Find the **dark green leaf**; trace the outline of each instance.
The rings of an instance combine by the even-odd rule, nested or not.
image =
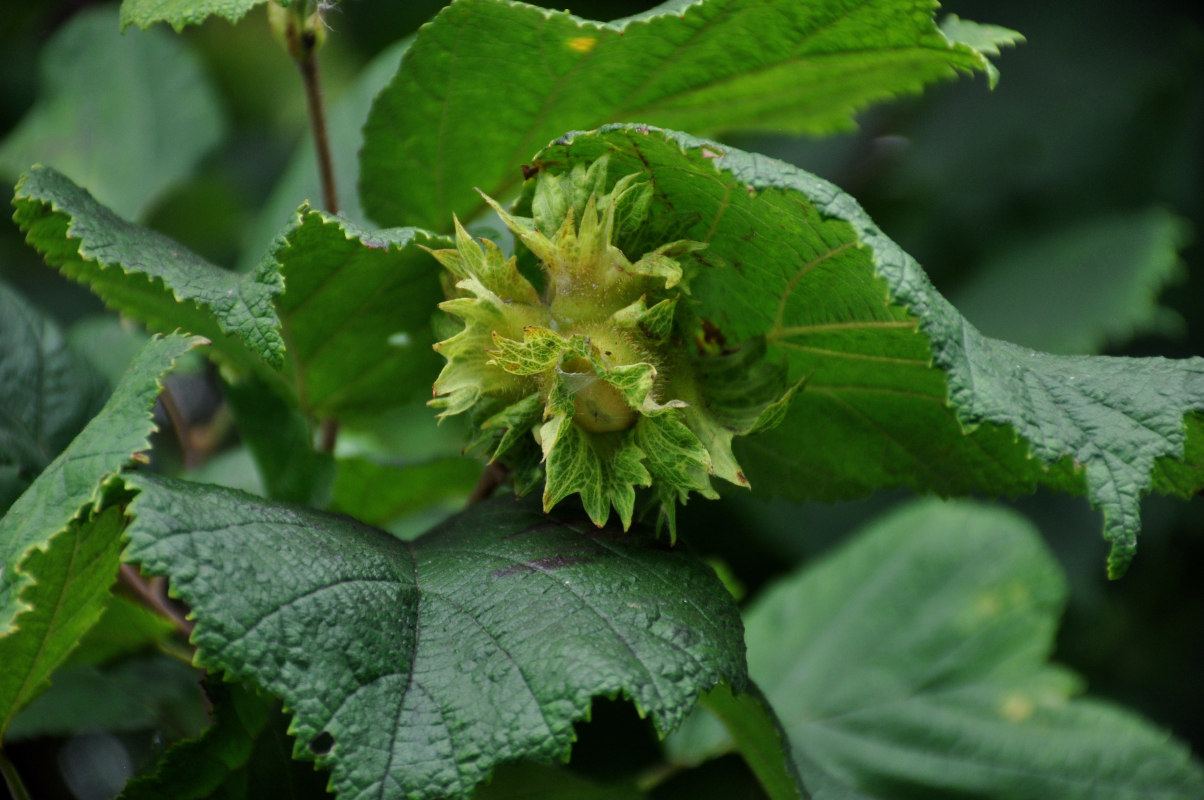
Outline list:
[[[32,481],[101,408],[107,393],[105,381],[66,341],[58,327],[7,286],[0,284],[0,386],[4,387],[4,398],[0,410],[0,464],[13,465],[20,477]]]
[[[35,550],[21,563],[22,572],[29,582],[20,595],[20,602],[29,609],[19,616],[15,627],[0,636],[0,711],[0,739],[17,712],[47,687],[50,674],[66,657],[81,637],[99,618],[109,597],[109,588],[116,578],[121,547],[119,537],[124,521],[120,509],[112,508],[92,519],[74,522],[51,538],[45,549]]]
[[[346,513],[372,525],[384,525],[401,517],[454,499],[462,502],[470,493],[482,473],[482,465],[478,460],[461,457],[440,457],[422,461],[393,464],[360,457],[338,460],[331,510]]]
[[[188,25],[202,23],[207,17],[217,15],[234,24],[253,8],[267,0],[121,0],[120,23],[123,32],[130,24],[145,29],[158,22],[167,22],[178,32]],[[273,0],[282,6],[289,6],[293,0]]]
[[[22,177],[16,188],[14,218],[31,245],[69,277],[86,284],[109,305],[161,332],[182,329],[211,339],[215,353],[247,371],[275,376],[264,364],[280,366],[283,362],[284,345],[272,299],[281,291],[281,279],[274,263],[265,261],[253,274],[241,275],[216,267],[169,238],[120,218],[94,200],[91,195],[51,168],[35,168]]]
[[[1188,222],[1158,207],[1124,215],[1109,215],[1019,242],[983,263],[969,283],[954,294],[951,299],[968,320],[986,334],[1050,352],[1077,354],[1097,352],[1109,343],[1120,344],[1137,334],[1179,332],[1184,324],[1176,313],[1158,304],[1158,296],[1167,283],[1184,275],[1178,252],[1188,241]]]
[[[292,760],[293,741],[286,731],[286,718],[279,703],[238,685],[210,681],[205,685],[214,705],[214,723],[200,738],[180,743],[168,751],[153,774],[133,780],[120,795],[120,800],[226,800],[258,798],[284,798],[303,800],[328,797],[324,787],[326,776],[316,771],[311,764]]]
[[[1033,527],[1015,513],[971,504],[924,501],[882,519],[832,555],[769,589],[746,613],[750,673],[767,694],[798,754],[805,780],[816,766],[827,776],[818,785],[842,784],[870,797],[1001,798],[1016,800],[1201,797],[1204,792],[1204,771],[1183,746],[1132,713],[1103,702],[1077,698],[1082,682],[1061,668],[1046,664],[1067,590],[1060,570]],[[677,742],[688,754],[705,755],[723,747],[724,733],[716,721],[695,716]]]
[[[852,198],[830,184],[789,165],[680,134],[632,126],[614,126],[595,133],[569,136],[539,154],[535,164],[557,171],[610,153],[612,175],[644,171],[655,185],[654,217],[681,236],[710,242],[702,257],[710,265],[690,284],[697,309],[733,343],[764,337],[773,353],[787,361],[792,379],[807,378],[778,429],[737,441],[736,454],[754,488],[796,498],[851,498],[881,487],[901,485],[942,494],[1030,492],[1039,484],[1088,496],[1103,512],[1106,537],[1114,544],[1108,567],[1117,576],[1131,559],[1140,525],[1139,498],[1151,491],[1187,495],[1204,485],[1204,430],[1197,415],[1204,410],[1204,359],[1180,360],[1052,356],[982,336],[936,291],[918,265],[874,225]]]
[[[700,692],[722,681],[743,686],[743,649],[738,614],[724,588],[702,561],[657,544],[648,532],[627,534],[577,521],[550,518],[506,499],[480,504],[410,544],[345,517],[270,503],[229,490],[138,475],[129,480],[141,491],[133,504],[128,555],[154,574],[170,574],[173,588],[192,607],[199,662],[255,683],[283,699],[292,712],[299,752],[314,752],[341,795],[392,798],[466,797],[502,760],[564,758],[573,740],[573,722],[587,715],[592,696],[625,694],[665,732],[679,722]]]
[[[140,353],[102,410],[13,505],[0,521],[0,635],[10,630],[17,615],[30,606],[18,596],[33,581],[24,563],[32,552],[45,549],[57,534],[65,529],[83,508],[99,499],[101,484],[122,469],[133,455],[149,448],[147,438],[155,429],[150,411],[161,388],[159,381],[176,359],[203,340],[172,335],[151,340]]]
[[[175,184],[190,175],[203,155],[218,143],[223,134],[222,111],[202,65],[181,41],[162,31],[121,35],[113,8],[99,7],[79,13],[61,28],[42,51],[39,60],[41,90],[36,104],[0,146],[0,175],[12,180],[35,163],[53,167],[77,182],[86,184],[101,201],[126,218],[139,218]]]
[[[438,278],[438,264],[422,247],[446,247],[449,241],[413,228],[370,231],[344,219],[304,208],[278,240],[271,256],[279,265],[286,289],[277,302],[289,348],[289,368],[302,408],[314,416],[340,418],[372,415],[428,393],[439,368],[439,358],[432,350],[431,318],[443,297]]]
[[[309,422],[281,396],[261,381],[249,377],[233,382],[223,381],[224,395],[230,407],[241,437],[253,456],[268,498],[325,508],[329,501],[334,473],[334,462],[330,454],[316,451]]]
[[[853,115],[870,103],[921,90],[928,83],[989,67],[983,51],[1019,37],[1004,29],[977,28],[971,45],[951,41],[931,20],[936,3],[895,0],[766,3],[755,0],[671,1],[636,17],[611,23],[595,22],[517,2],[462,0],[449,6],[419,32],[395,79],[377,98],[365,127],[360,176],[363,208],[377,223],[449,229],[453,212],[468,220],[484,207],[473,187],[503,198],[520,181],[520,166],[543,144],[566,130],[592,128],[611,121],[637,121],[707,133],[737,129],[824,133],[853,127]]]
[[[39,736],[66,736],[99,731],[126,731],[155,730],[172,739],[198,735],[207,723],[204,700],[200,690],[200,675],[196,669],[178,660],[163,655],[126,660],[104,671],[94,667],[68,667],[56,671],[52,686],[19,714],[8,729],[7,739],[11,741]]]

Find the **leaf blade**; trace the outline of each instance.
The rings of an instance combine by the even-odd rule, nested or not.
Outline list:
[[[795,499],[848,499],[885,486],[901,486],[948,495],[982,491],[1012,495],[1033,491],[1039,485],[1086,496],[1103,511],[1105,537],[1112,542],[1108,574],[1117,577],[1134,554],[1141,496],[1152,491],[1181,493],[1204,486],[1194,420],[1204,409],[1204,359],[1128,359],[1047,355],[981,335],[934,288],[915,261],[876,227],[853,199],[829,183],[781,162],[682,134],[618,124],[557,141],[537,157],[535,164],[560,171],[609,153],[615,173],[645,172],[658,188],[654,202],[666,224],[708,243],[706,269],[690,284],[701,315],[736,342],[764,338],[789,367],[791,380],[806,379],[778,428],[737,442],[737,454],[755,488]]]
[[[501,198],[518,182],[519,166],[539,146],[565,130],[584,129],[615,121],[638,121],[706,133],[745,128],[817,133],[852,127],[852,113],[870,103],[919,90],[929,82],[988,67],[983,51],[947,38],[930,18],[935,4],[883,0],[858,4],[767,4],[729,0],[664,4],[644,14],[612,23],[599,23],[514,2],[498,3],[463,0],[448,7],[419,33],[396,78],[378,97],[366,125],[361,160],[361,196],[366,214],[382,224],[415,224],[446,231],[453,213],[470,220],[483,207],[472,186]],[[527,68],[511,62],[510,53],[538,53]],[[429,136],[425,120],[440,119],[437,135]],[[402,180],[420,174],[423,181]]]
[[[572,722],[586,715],[592,696],[625,692],[665,730],[682,717],[700,689],[723,680],[740,685],[744,668],[737,615],[726,592],[703,563],[651,547],[651,538],[628,538],[581,523],[553,520],[510,502],[483,503],[410,545],[347,518],[265,502],[237,492],[139,475],[128,479],[137,489],[127,555],[153,573],[171,573],[177,592],[192,606],[201,661],[281,695],[294,714],[292,726],[302,753],[325,731],[335,743],[317,762],[332,769],[334,788],[347,796],[419,797],[464,796],[503,759],[564,757],[572,740]]]

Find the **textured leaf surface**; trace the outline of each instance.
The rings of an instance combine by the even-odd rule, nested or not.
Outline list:
[[[370,415],[427,394],[438,371],[439,358],[431,349],[430,319],[443,295],[437,278],[439,266],[422,247],[446,247],[447,240],[413,228],[372,231],[323,212],[304,209],[278,241],[271,257],[278,263],[286,289],[277,302],[289,349],[289,370],[303,409],[316,416],[340,418]]]
[[[275,374],[263,365],[282,365],[284,344],[272,300],[282,287],[275,265],[267,262],[251,274],[239,275],[213,265],[167,237],[120,218],[56,170],[37,167],[23,176],[16,187],[14,218],[29,243],[70,278],[86,284],[110,306],[145,323],[154,330],[169,332],[180,329],[210,338],[217,353],[243,369]]]
[[[291,800],[312,800],[329,797],[324,787],[327,777],[315,771],[312,764],[291,760],[292,742],[286,730],[286,719],[278,702],[237,685],[209,681],[205,688],[213,701],[214,723],[199,738],[179,743],[167,752],[154,772],[131,782],[120,795],[121,800],[216,800],[220,798],[287,798]]]
[[[92,520],[74,523],[53,537],[45,551],[35,551],[21,564],[24,574],[33,579],[21,593],[20,601],[31,609],[18,616],[16,628],[0,636],[0,662],[5,666],[0,672],[0,738],[18,711],[47,687],[50,674],[75,646],[79,639],[99,619],[109,595],[109,588],[116,578],[120,551],[119,535],[123,522],[120,510],[114,507]]]
[[[991,38],[991,28],[976,29],[975,46],[953,42],[932,21],[935,4],[929,0],[890,0],[763,3],[758,0],[673,1],[622,22],[600,23],[516,2],[462,0],[447,7],[418,34],[393,82],[378,96],[365,127],[361,166],[361,196],[365,211],[381,225],[419,224],[435,230],[449,229],[453,211],[467,220],[484,207],[472,187],[502,198],[520,181],[520,167],[540,145],[564,131],[616,121],[643,122],[705,133],[737,129],[821,133],[853,127],[853,114],[872,102],[919,91],[925,84],[989,66],[980,47],[1015,39],[1011,32]]]
[[[176,359],[202,340],[174,335],[151,340],[140,353],[102,410],[47,468],[0,520],[0,635],[10,629],[17,614],[29,606],[17,597],[31,581],[23,562],[34,549],[46,549],[49,540],[67,527],[83,507],[98,498],[100,484],[119,471],[133,455],[149,448],[147,438],[155,429],[150,411],[161,387],[159,381]]]
[[[812,763],[827,776],[816,785],[842,784],[869,797],[1006,798],[1013,800],[1140,798],[1196,798],[1204,791],[1204,772],[1183,747],[1137,716],[1106,703],[1076,697],[1082,682],[1064,670],[1046,663],[1066,593],[1064,577],[1031,525],[1014,513],[966,503],[951,504],[925,500],[877,522],[829,557],[770,588],[746,613],[750,673],[767,694],[788,733],[809,786]],[[706,753],[705,740],[720,745],[724,735],[716,722],[695,715],[682,730],[690,751]]]
[[[220,141],[224,127],[222,110],[202,65],[181,41],[162,30],[121,36],[113,8],[103,7],[77,14],[54,35],[40,56],[40,99],[0,146],[0,173],[11,181],[35,163],[51,166],[91,189],[101,201],[125,217],[138,218],[178,182],[190,175],[203,155]]]
[[[108,388],[103,378],[68,344],[58,326],[8,287],[0,283],[0,384],[3,388],[3,400],[0,404],[0,464],[12,465],[24,481],[32,481],[103,406]]]
[[[188,25],[203,22],[208,16],[217,15],[233,23],[239,20],[255,6],[262,4],[266,0],[121,0],[120,23],[122,31],[132,24],[145,29],[158,22],[167,22],[178,32]],[[281,6],[288,6],[293,0],[277,0]]]
[[[1188,222],[1158,207],[1133,213],[1101,217],[1015,244],[980,266],[973,277],[951,297],[957,308],[978,328],[988,335],[1050,352],[1073,354],[1096,353],[1109,343],[1123,343],[1135,335],[1147,333],[1173,334],[1182,330],[1184,321],[1173,311],[1157,302],[1164,285],[1184,274],[1178,252],[1189,240]]]
[[[1187,495],[1204,485],[1204,449],[1199,412],[1204,411],[1204,358],[1181,360],[1053,356],[982,336],[938,293],[915,262],[880,231],[851,198],[827,182],[780,162],[678,134],[633,126],[614,126],[593,134],[571,135],[540,153],[535,163],[555,171],[610,153],[613,175],[642,170],[655,182],[654,216],[686,237],[707,241],[706,268],[691,284],[698,312],[723,332],[729,343],[765,337],[772,355],[786,359],[792,379],[807,378],[778,429],[737,441],[736,454],[754,488],[798,499],[855,497],[880,487],[901,485],[948,495],[979,491],[1014,494],[1032,491],[1039,484],[1086,495],[1103,511],[1112,575],[1121,572],[1135,550],[1141,496],[1151,491]]]
[[[719,581],[701,560],[658,546],[648,533],[632,534],[544,516],[506,499],[478,505],[410,544],[348,518],[264,501],[230,490],[139,475],[129,479],[141,491],[133,503],[127,555],[155,574],[170,574],[173,587],[193,610],[200,662],[252,681],[286,701],[300,751],[313,750],[342,798],[465,797],[499,762],[523,758],[549,760],[568,755],[574,721],[586,716],[592,696],[625,693],[664,731],[679,722],[700,692],[720,682],[743,685],[743,651],[738,613]]]

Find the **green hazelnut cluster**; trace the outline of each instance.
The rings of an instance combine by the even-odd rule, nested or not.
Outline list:
[[[546,476],[543,500],[545,511],[575,492],[595,525],[604,526],[612,506],[627,529],[635,511],[638,487],[652,487],[646,495],[674,536],[676,504],[693,492],[714,498],[710,475],[748,486],[731,450],[732,437],[766,427],[779,417],[790,395],[781,370],[766,366],[756,348],[709,354],[682,299],[687,287],[685,261],[707,245],[691,240],[671,241],[633,258],[615,243],[620,233],[638,230],[649,218],[652,188],[637,175],[623,176],[606,189],[606,158],[559,175],[539,173],[530,201],[531,217],[514,216],[486,197],[519,243],[539,261],[543,282],[539,291],[493,241],[473,239],[456,219],[456,248],[431,252],[450,274],[449,298],[439,308],[463,323],[463,328],[434,347],[447,361],[434,386],[433,406],[444,416],[471,413],[474,433],[470,448],[511,467],[519,494],[531,489]],[[730,402],[708,398],[708,380],[727,386]]]

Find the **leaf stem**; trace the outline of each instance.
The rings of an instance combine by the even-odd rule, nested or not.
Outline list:
[[[127,563],[120,566],[120,579],[143,603],[156,612],[173,623],[178,631],[188,637],[192,632],[195,625],[182,614],[163,597],[161,593],[155,590],[136,568]]]
[[[332,214],[339,214],[339,205],[328,133],[317,54],[325,35],[321,4],[317,4],[312,13],[307,15],[311,2],[296,2],[286,12],[283,31],[286,50],[296,63],[301,74],[305,90],[309,120],[314,144],[324,209]],[[319,446],[322,452],[333,453],[337,440],[339,424],[337,419],[323,419],[320,423]]]
[[[297,61],[304,82],[310,122],[313,135],[324,208],[332,214],[340,213],[336,189],[332,157],[329,144],[316,50],[312,43],[306,49],[305,56]],[[312,34],[301,32],[303,38]]]
[[[0,774],[3,774],[5,784],[11,796],[16,800],[31,800],[31,797],[14,766],[1,746],[0,748]]]
[[[466,507],[470,507],[490,497],[493,493],[505,480],[508,474],[507,468],[499,463],[493,462],[486,465],[477,483],[466,502]]]

